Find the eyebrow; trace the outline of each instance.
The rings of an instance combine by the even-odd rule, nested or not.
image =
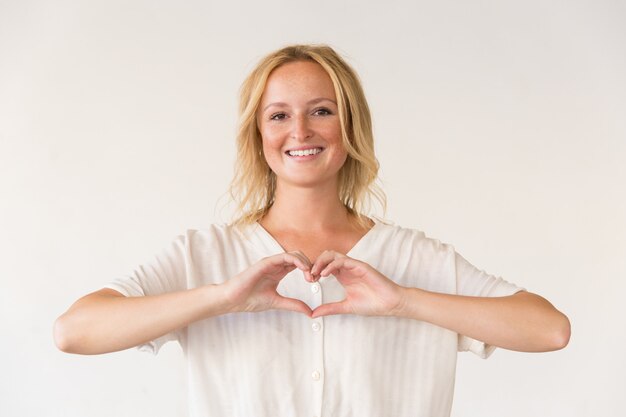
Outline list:
[[[336,101],[328,98],[322,97],[314,99],[313,99],[309,101],[306,103],[307,105],[316,104],[323,101],[329,101],[337,105]],[[263,108],[263,111],[267,110],[269,107],[274,106],[287,106],[287,104],[283,102],[275,102],[267,105]]]

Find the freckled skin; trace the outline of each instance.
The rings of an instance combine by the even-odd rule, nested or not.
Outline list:
[[[278,182],[283,182],[290,185],[309,186],[336,182],[338,172],[348,157],[342,143],[340,122],[334,89],[331,79],[319,64],[306,61],[298,61],[282,65],[273,71],[269,76],[257,115],[257,122],[263,141],[263,152],[270,168],[276,173]],[[290,157],[285,151],[303,146],[325,148],[322,152],[307,160]]]

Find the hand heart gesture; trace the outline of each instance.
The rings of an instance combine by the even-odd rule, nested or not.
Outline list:
[[[318,307],[312,312],[312,318],[334,314],[354,314],[370,316],[388,316],[395,315],[402,309],[404,302],[404,288],[386,277],[368,264],[334,251],[324,251],[316,260],[310,271],[314,279],[333,274],[346,291],[346,297],[343,301],[325,304]]]
[[[276,290],[281,280],[290,272],[296,268],[302,270],[307,281],[313,281],[310,271],[311,262],[301,251],[293,251],[270,256],[262,259],[231,279],[224,283],[227,298],[230,306],[229,312],[258,312],[273,309],[289,310],[302,313],[311,316],[311,309],[303,301],[282,296]]]

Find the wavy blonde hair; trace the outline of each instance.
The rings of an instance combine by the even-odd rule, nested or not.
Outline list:
[[[386,209],[386,197],[381,188],[375,184],[379,168],[379,164],[375,156],[370,111],[359,79],[355,71],[328,45],[291,45],[278,50],[264,57],[244,81],[240,90],[239,117],[235,174],[229,189],[231,197],[236,204],[235,226],[249,225],[261,219],[273,204],[276,190],[276,176],[265,160],[262,149],[262,140],[257,124],[256,115],[267,80],[272,71],[284,64],[296,61],[313,61],[321,65],[331,78],[336,95],[343,143],[348,155],[346,160],[339,172],[339,197],[356,223],[363,227],[368,227],[368,219],[362,212],[370,208],[372,197],[380,203],[384,213]]]

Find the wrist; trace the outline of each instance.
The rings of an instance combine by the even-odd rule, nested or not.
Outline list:
[[[398,300],[396,304],[389,312],[389,316],[396,317],[406,317],[406,312],[408,308],[409,301],[410,295],[410,288],[398,285]]]
[[[203,292],[204,305],[206,306],[205,315],[206,318],[213,316],[216,316],[234,312],[234,305],[230,302],[230,298],[228,294],[228,289],[225,282],[221,284],[211,284],[200,287]]]
[[[400,300],[396,308],[392,311],[392,315],[396,317],[416,319],[420,321],[420,308],[421,300],[426,292],[418,288],[406,287],[400,287]]]

